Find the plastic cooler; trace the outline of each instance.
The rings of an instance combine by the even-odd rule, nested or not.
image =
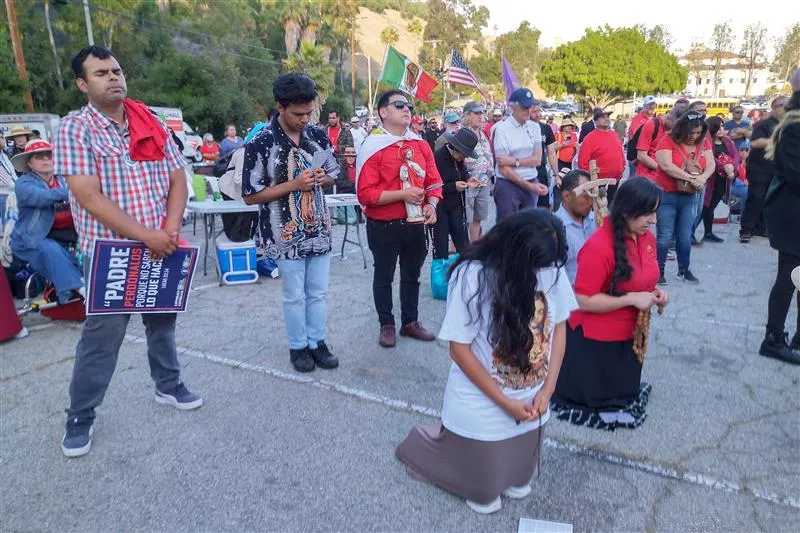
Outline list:
[[[222,234],[215,241],[217,257],[217,265],[221,283],[228,285],[254,283],[258,280],[256,249],[255,242],[251,240],[240,242],[232,242]]]

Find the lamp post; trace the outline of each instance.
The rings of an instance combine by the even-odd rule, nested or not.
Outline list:
[[[368,72],[368,94],[369,110],[370,118],[371,120],[373,110],[372,107],[372,90],[371,67],[371,59],[366,55],[362,53],[356,53],[353,55],[363,57],[367,60]]]

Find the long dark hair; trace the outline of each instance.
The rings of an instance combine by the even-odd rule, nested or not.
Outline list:
[[[702,146],[702,141],[708,130],[704,115],[695,111],[688,111],[679,117],[669,134],[676,143],[685,143],[688,139],[690,133],[693,128],[699,125],[702,129],[700,134],[697,139],[696,144]]]
[[[707,118],[706,123],[708,128],[708,132],[713,141],[717,134],[724,124],[722,118],[715,116]]]
[[[626,239],[628,234],[628,220],[651,214],[656,211],[660,203],[661,189],[654,182],[644,177],[635,177],[627,180],[617,190],[611,205],[609,219],[612,225],[614,244],[615,267],[609,290],[609,294],[616,296],[622,295],[616,288],[618,283],[630,279],[633,271],[627,257]]]
[[[463,252],[451,268],[450,274],[463,275],[456,269],[463,263],[477,262],[483,266],[479,274],[477,291],[471,294],[463,291],[461,295],[470,310],[470,323],[475,323],[481,317],[470,309],[481,310],[485,298],[491,298],[491,319],[489,340],[495,347],[495,352],[504,363],[515,366],[526,372],[530,366],[529,353],[533,345],[533,335],[530,326],[535,310],[535,295],[537,291],[537,270],[554,266],[561,267],[567,262],[567,251],[565,230],[562,221],[545,209],[527,209],[512,215],[498,223],[484,236]]]

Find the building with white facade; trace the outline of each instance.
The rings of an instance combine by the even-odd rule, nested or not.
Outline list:
[[[698,97],[747,97],[764,95],[769,87],[782,85],[773,73],[769,70],[768,65],[762,65],[754,69],[750,86],[747,91],[747,77],[748,73],[745,57],[734,53],[724,53],[721,65],[720,80],[715,94],[714,77],[714,60],[712,51],[704,51],[685,55],[679,58],[679,63],[689,70],[687,85],[685,92]]]

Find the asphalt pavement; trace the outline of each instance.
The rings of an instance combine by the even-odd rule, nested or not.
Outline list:
[[[378,326],[371,295],[372,265],[364,270],[357,249],[349,245],[346,260],[334,256],[329,294],[329,344],[341,360],[340,369],[301,375],[291,370],[280,302],[279,280],[263,279],[256,285],[219,287],[214,274],[195,277],[188,312],[179,317],[177,338],[185,382],[206,401],[198,411],[181,412],[154,403],[140,320],[132,320],[109,391],[98,413],[91,454],[68,460],[60,452],[68,387],[79,326],[30,315],[23,319],[31,331],[29,338],[0,345],[0,531],[516,531],[520,517],[569,522],[578,531],[800,531],[800,369],[756,355],[766,319],[766,299],[776,270],[777,256],[761,238],[745,246],[736,242],[737,225],[716,228],[727,242],[693,249],[692,267],[701,285],[689,286],[675,280],[676,264],[668,263],[670,303],[664,316],[655,316],[643,377],[653,385],[647,422],[635,431],[600,432],[553,420],[546,426],[541,472],[532,479],[533,494],[523,501],[503,500],[503,510],[491,516],[476,515],[454,496],[411,479],[394,456],[395,447],[415,424],[436,424],[450,361],[445,344],[400,339],[395,349],[377,346]],[[430,299],[428,264],[422,279],[420,318],[428,328],[439,328],[445,303]],[[795,324],[794,305],[788,323]]]

